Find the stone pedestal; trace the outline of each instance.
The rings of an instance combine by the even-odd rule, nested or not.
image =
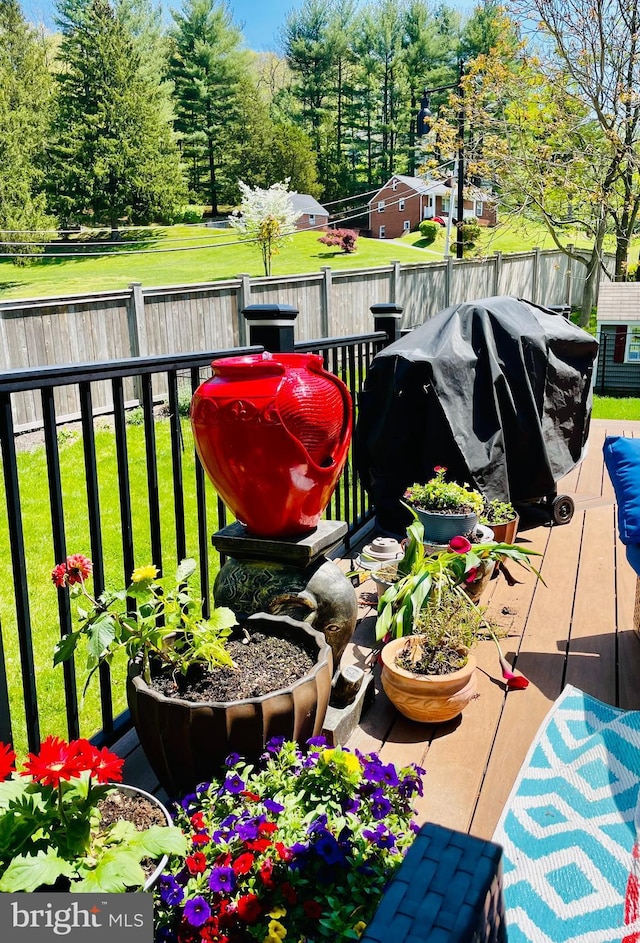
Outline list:
[[[212,536],[212,543],[219,552],[229,555],[214,583],[214,597],[217,605],[229,606],[240,619],[259,612],[287,615],[310,623],[324,634],[332,650],[335,673],[338,669],[343,652],[354,631],[357,615],[357,600],[353,586],[338,567],[326,555],[339,544],[347,531],[346,522],[322,521],[314,531],[299,538],[272,538],[247,535],[244,527],[237,522],[222,529]]]

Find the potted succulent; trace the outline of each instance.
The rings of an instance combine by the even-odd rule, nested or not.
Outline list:
[[[494,499],[485,503],[485,507],[479,522],[488,526],[494,531],[494,537],[497,542],[513,543],[517,534],[519,523],[519,517],[512,503]]]
[[[30,753],[21,770],[16,771],[14,751],[8,745],[0,744],[0,892],[30,892],[40,888],[51,888],[76,892],[115,892],[150,889],[166,864],[168,854],[182,854],[187,848],[186,838],[179,828],[173,826],[169,812],[154,796],[134,787],[119,785],[123,760],[105,748],[98,749],[82,738],[69,743],[50,735],[43,741],[37,754]],[[156,863],[151,869],[142,867],[149,859]]]
[[[241,750],[254,758],[261,753],[267,740],[276,732],[303,739],[321,732],[331,689],[332,654],[323,634],[286,616],[254,615],[232,634],[236,619],[230,610],[218,606],[205,620],[200,603],[192,597],[187,582],[195,570],[194,560],[183,560],[173,577],[160,577],[154,565],[135,569],[129,587],[93,598],[87,588],[92,566],[88,558],[75,554],[54,569],[52,576],[55,584],[80,599],[79,627],[58,641],[54,658],[56,664],[72,656],[81,638],[87,639],[90,669],[95,670],[102,661],[110,661],[115,650],[124,646],[128,656],[127,699],[140,742],[158,779],[170,795],[179,794],[213,775],[230,752]],[[274,667],[269,676],[265,667],[267,661]],[[124,607],[127,599],[134,601],[128,611]]]
[[[404,492],[404,499],[421,521],[424,527],[425,541],[431,544],[446,544],[454,536],[472,534],[478,525],[479,516],[484,508],[484,499],[480,492],[473,489],[468,485],[445,480],[447,468],[436,465],[434,477],[424,484],[414,483]]]
[[[412,766],[400,769],[372,754],[354,754],[345,749],[328,749],[322,737],[310,740],[305,751],[280,737],[271,741],[259,763],[250,765],[236,755],[228,758],[226,771],[220,778],[185,797],[175,820],[190,836],[191,847],[187,853],[172,857],[156,888],[156,941],[224,940],[228,943],[283,943],[357,941],[370,920],[393,873],[412,842],[417,826],[411,821],[414,796],[422,794],[422,769]]]

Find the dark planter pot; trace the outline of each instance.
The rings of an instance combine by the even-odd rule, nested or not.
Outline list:
[[[447,544],[453,537],[470,535],[478,525],[478,515],[474,513],[466,514],[455,514],[427,511],[414,506],[415,511],[424,528],[424,539],[426,544]]]
[[[127,681],[127,699],[141,745],[158,779],[169,795],[177,795],[193,789],[198,783],[208,781],[219,771],[228,755],[235,752],[249,759],[256,759],[263,751],[268,740],[276,735],[302,742],[321,733],[331,691],[332,655],[324,635],[306,624],[286,617],[259,614],[249,619],[254,627],[266,632],[293,632],[305,634],[317,652],[317,661],[311,672],[288,687],[254,698],[228,702],[194,702],[166,696],[150,688],[141,676],[140,662],[130,662]]]

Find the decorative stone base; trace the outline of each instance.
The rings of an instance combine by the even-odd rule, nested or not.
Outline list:
[[[314,561],[319,555],[328,553],[338,545],[347,532],[347,522],[322,520],[312,532],[301,537],[281,538],[258,537],[248,534],[246,528],[238,522],[227,525],[212,536],[212,544],[221,553],[230,555],[237,559],[257,559],[263,561],[271,560],[279,563],[305,567]]]

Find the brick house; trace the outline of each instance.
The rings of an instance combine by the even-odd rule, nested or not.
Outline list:
[[[421,221],[435,217],[447,218],[452,194],[455,201],[456,189],[445,185],[442,181],[432,181],[422,178],[395,174],[369,201],[369,228],[373,238],[396,238],[409,231],[415,230]],[[482,226],[495,226],[497,222],[497,201],[493,195],[476,187],[467,186],[465,190],[465,198],[463,208],[463,218],[476,216]]]
[[[327,226],[329,218],[329,212],[314,198],[308,194],[304,194],[292,192],[290,195],[293,206],[295,212],[301,213],[296,223],[296,230],[303,230],[313,228],[322,228]]]

